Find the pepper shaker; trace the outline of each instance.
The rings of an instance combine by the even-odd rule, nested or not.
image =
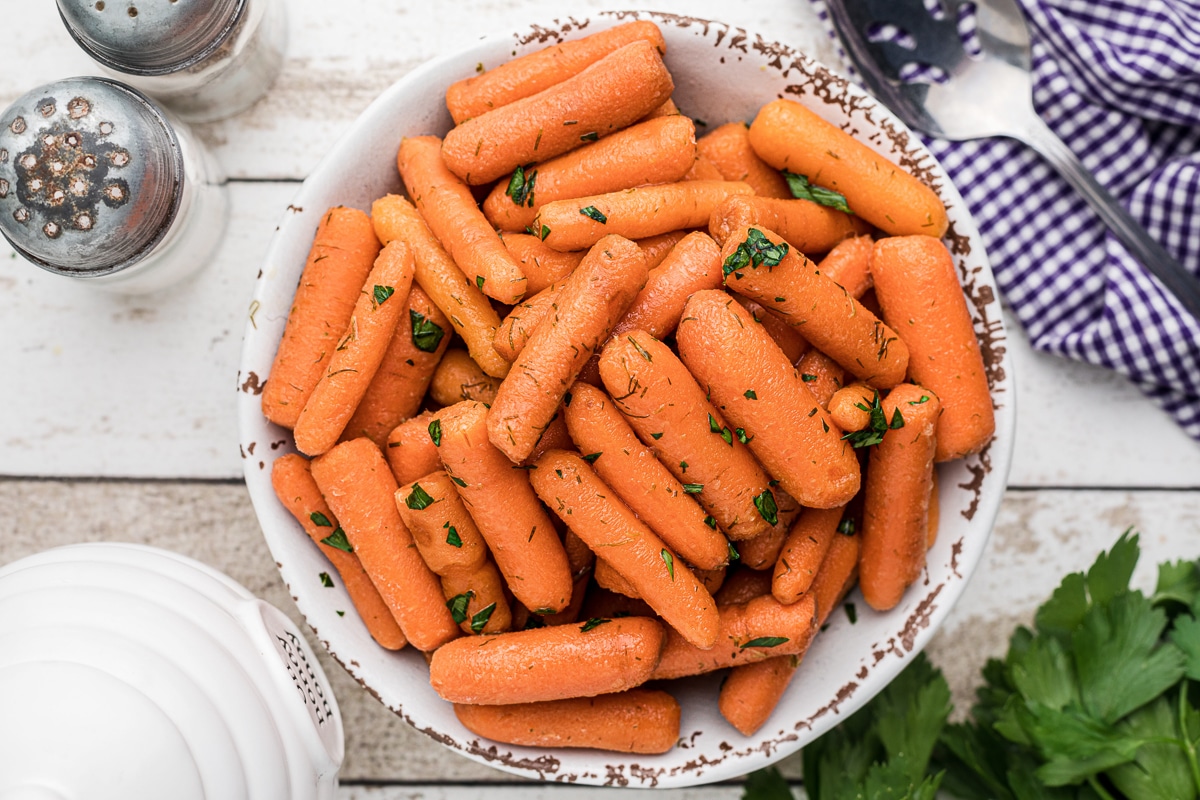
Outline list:
[[[33,89],[0,114],[0,231],[19,255],[43,269],[120,292],[141,293],[163,289],[207,263],[218,242],[225,223],[227,202],[218,169],[183,124],[171,121],[165,113],[137,90],[107,79],[84,77],[58,81]]]
[[[57,0],[60,14],[71,36],[107,74],[156,98],[186,121],[199,122],[220,119],[242,112],[264,94],[281,70],[286,42],[286,20],[282,0]]]

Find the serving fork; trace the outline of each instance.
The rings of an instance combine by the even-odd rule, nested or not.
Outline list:
[[[956,141],[997,136],[1013,137],[1036,150],[1073,185],[1132,255],[1172,293],[1192,316],[1200,321],[1200,280],[1188,272],[1147,233],[1036,114],[1032,102],[1031,53],[1029,31],[1022,12],[1015,0],[935,0],[943,12],[935,17],[923,0],[827,0],[832,20],[850,58],[868,88],[910,127],[932,136]],[[975,6],[977,53],[968,53],[958,28],[959,10],[969,2]],[[906,65],[928,65],[943,72],[944,81],[926,82],[928,75],[915,81],[905,70]]]

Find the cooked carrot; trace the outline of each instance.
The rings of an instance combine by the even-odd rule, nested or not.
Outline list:
[[[455,82],[446,90],[446,105],[456,124],[512,102],[536,94],[577,74],[605,56],[634,41],[646,40],[664,54],[667,49],[661,32],[655,24],[647,21],[635,21],[575,40],[559,43],[539,51],[515,58],[472,77]]]
[[[672,99],[668,98],[664,103],[653,110],[643,117],[639,122],[643,122],[664,117],[681,115],[680,111]]]
[[[532,464],[546,452],[552,449],[564,449],[571,450],[575,449],[575,444],[571,438],[562,411],[557,411],[549,424],[539,437],[530,455],[522,462],[526,465]]]
[[[755,570],[748,568],[743,566],[729,572],[721,588],[714,596],[719,607],[730,605],[743,604],[751,600],[764,595],[770,594],[772,583],[772,572],[765,570]]]
[[[441,443],[438,450],[443,463],[488,545],[510,589],[519,602],[538,613],[547,614],[559,612],[568,605],[572,590],[572,576],[565,552],[552,522],[535,495],[525,471],[517,468],[488,441],[487,423],[488,409],[481,403],[464,401],[439,412]]]
[[[339,444],[311,463],[312,476],[343,528],[347,539],[410,643],[419,650],[428,651],[438,648],[459,634],[459,630],[445,605],[438,579],[421,558],[396,509],[393,497],[398,487],[380,451],[369,439],[361,438]]]
[[[795,369],[762,328],[754,323],[748,312],[722,291],[701,291],[690,297],[677,336],[680,355],[698,382],[708,386],[713,400],[735,428],[736,437],[744,442],[785,491],[805,507],[828,508],[845,504],[858,490],[860,481],[859,466],[852,447],[844,442]]]
[[[562,538],[573,580],[571,600],[567,608],[556,614],[541,616],[540,618],[544,625],[549,626],[573,623],[578,619],[587,596],[596,559],[590,547],[568,528]]]
[[[607,234],[618,234],[634,240],[683,229],[703,227],[707,224],[713,209],[728,197],[753,192],[747,183],[727,181],[682,181],[546,203],[540,209],[532,227],[551,248],[566,251],[583,249],[591,246]]]
[[[898,415],[903,421],[902,426],[888,430],[870,455],[865,489],[860,562],[860,583],[865,601],[876,610],[889,610],[899,603],[906,588],[918,578],[924,565],[928,536],[928,511],[936,440],[935,431],[941,409],[939,399],[927,389],[910,384],[902,384],[891,391],[883,403],[884,416],[894,425]]]
[[[782,603],[787,604],[795,602],[809,590],[841,522],[843,515],[843,508],[829,509],[804,509],[793,525],[775,566],[771,593]]]
[[[579,455],[562,451],[550,451],[538,461],[530,479],[539,496],[595,552],[600,553],[633,587],[636,591],[666,622],[697,647],[706,648],[714,644],[717,628],[716,603],[687,566],[643,523],[614,494]]]
[[[470,188],[446,167],[441,156],[441,140],[433,136],[403,138],[397,156],[398,168],[409,196],[431,231],[469,281],[473,281],[482,293],[502,303],[514,304],[526,293],[526,280],[514,258],[510,255],[476,204]]]
[[[440,405],[447,406],[465,400],[474,400],[487,404],[491,404],[500,381],[486,374],[465,350],[449,349],[444,355],[433,374],[429,387],[430,398]]]
[[[553,159],[521,169],[495,186],[482,204],[483,213],[495,227],[505,231],[541,230],[532,225],[540,207],[550,202],[619,191],[643,185],[669,183],[681,180],[695,160],[696,142],[692,120],[682,116],[668,116],[637,124]]]
[[[558,300],[565,283],[556,283],[516,305],[504,319],[497,330],[493,345],[496,352],[503,358],[511,362],[515,361],[523,350],[536,329],[557,307]]]
[[[646,617],[630,617],[594,625],[574,624],[459,639],[435,651],[430,666],[430,682],[439,696],[451,702],[478,705],[504,705],[596,696],[631,689],[645,682],[653,670],[666,635],[662,623]]]
[[[750,145],[747,125],[741,122],[731,122],[718,127],[697,141],[697,151],[699,155],[714,165],[725,180],[746,182],[753,188],[755,197],[792,198],[791,194],[782,176],[759,158]]]
[[[768,335],[783,352],[790,363],[796,363],[804,354],[810,350],[810,345],[796,329],[790,326],[779,317],[765,309],[759,303],[736,294],[735,299],[748,311],[753,319],[760,324]]]
[[[507,250],[516,260],[527,279],[526,298],[532,297],[551,285],[564,279],[576,268],[586,252],[560,252],[548,247],[539,237],[524,233],[506,233],[500,232],[500,236]]]
[[[659,663],[651,676],[652,680],[671,679],[706,673],[728,667],[765,660],[772,657],[803,654],[816,631],[815,604],[811,597],[806,597],[793,605],[784,606],[768,594],[743,604],[722,607],[719,612],[719,629],[715,646],[708,650],[698,649],[673,630],[668,630]]]
[[[380,250],[370,218],[358,209],[337,207],[329,210],[320,222],[293,301],[285,329],[262,395],[263,414],[272,422],[289,429],[293,428],[309,396],[320,379],[329,360],[348,325],[361,289]]]
[[[718,168],[710,161],[702,156],[697,155],[696,160],[684,176],[683,181],[722,181],[726,179]]]
[[[429,429],[437,416],[432,412],[425,412],[400,424],[389,434],[387,443],[383,450],[398,484],[406,484],[440,467],[440,461],[437,449],[430,437]]]
[[[932,548],[936,542],[939,523],[940,522],[939,491],[939,483],[937,470],[934,468],[932,476],[930,490],[928,521],[927,549]]]
[[[572,440],[601,478],[643,522],[689,563],[702,569],[715,569],[725,564],[729,557],[727,541],[707,520],[708,516],[673,475],[638,439],[632,428],[607,395],[600,389],[577,382],[571,389],[572,400],[564,409],[566,422]]]
[[[342,440],[365,435],[380,446],[384,446],[390,433],[400,422],[413,416],[420,408],[428,387],[449,343],[449,322],[438,308],[418,286],[413,286],[378,369],[342,434]]]
[[[711,594],[715,594],[722,587],[727,571],[727,567],[724,565],[714,569],[705,569],[693,568],[693,572],[700,583]]]
[[[820,350],[809,349],[796,365],[797,372],[820,406],[825,409],[837,391],[843,387],[845,372],[838,363]]]
[[[860,299],[873,285],[871,265],[874,242],[870,236],[856,236],[842,241],[830,250],[817,264],[817,271],[839,284],[855,299]]]
[[[612,592],[636,599],[641,599],[635,587],[608,562],[601,558],[597,558],[594,568],[593,577],[598,586]]]
[[[534,94],[462,122],[447,134],[441,151],[447,168],[470,185],[487,184],[525,164],[548,160],[629,126],[671,97],[674,85],[657,48],[644,41],[636,41],[612,52],[574,76]]]
[[[951,256],[942,242],[925,235],[884,240],[876,244],[872,262],[877,294],[886,318],[891,320],[912,353],[911,380],[935,393],[942,403],[942,415],[937,425],[937,461],[946,461],[979,451],[991,438],[995,429],[993,406],[980,348]]]
[[[776,499],[778,520],[770,530],[752,539],[738,543],[740,561],[743,566],[753,570],[768,570],[773,568],[782,550],[793,523],[801,511],[801,506],[779,486],[772,490]]]
[[[860,382],[855,382],[834,392],[826,404],[830,416],[839,429],[845,432],[860,431],[867,427],[870,421],[870,408],[878,395],[878,391]],[[820,378],[812,383],[821,383]],[[813,365],[807,365],[810,369]]]
[[[867,233],[871,227],[855,216],[806,200],[751,196],[736,196],[726,200],[714,210],[708,222],[709,232],[722,245],[744,227],[754,225],[776,232],[784,241],[804,254],[813,254],[826,252],[845,239]]]
[[[295,446],[306,455],[317,455],[325,452],[337,442],[367,391],[387,353],[401,314],[407,309],[413,271],[412,251],[402,242],[393,242],[382,250],[360,293],[348,326],[329,361],[325,372],[305,404],[294,429]]]
[[[386,243],[398,238],[404,241],[413,249],[415,265],[414,279],[451,322],[454,330],[465,342],[471,355],[485,372],[494,377],[504,377],[509,364],[492,351],[492,340],[499,323],[499,317],[484,294],[463,273],[435,237],[416,208],[403,198],[396,195],[388,195],[375,201],[372,210],[376,234]]]
[[[513,617],[506,595],[505,583],[495,563],[490,559],[474,572],[453,571],[441,578],[443,593],[455,619],[461,618],[460,628],[465,632],[487,634],[505,632],[513,629]]]
[[[330,562],[336,567],[347,593],[373,639],[383,647],[390,650],[399,650],[405,646],[406,640],[398,624],[356,556],[324,542],[328,539],[333,540],[339,530],[336,517],[327,505],[311,475],[309,462],[297,454],[288,454],[277,459],[272,468],[272,485],[279,499]]]
[[[780,700],[801,662],[801,655],[772,657],[762,661],[733,667],[721,685],[718,702],[718,708],[723,717],[736,729],[745,736],[752,736],[768,719]]]
[[[795,101],[778,98],[761,108],[749,131],[750,142],[759,157],[775,168],[805,176],[814,186],[825,187],[843,195],[850,210],[891,235],[924,234],[940,237],[947,231],[948,221],[943,203],[929,187],[865,145]]]
[[[818,625],[823,626],[837,605],[853,586],[857,577],[861,546],[861,538],[857,533],[844,534],[839,532],[830,546],[807,595],[814,598],[817,605]]]
[[[769,230],[753,227],[734,233],[725,244],[722,254],[728,288],[759,303],[798,329],[811,344],[835,360],[843,368],[865,382],[880,388],[889,388],[903,380],[909,359],[908,349],[893,330],[868,311],[842,287],[818,271],[811,261],[796,252]]]
[[[455,705],[455,712],[461,724],[477,735],[508,744],[541,748],[592,748],[609,751],[649,754],[665,753],[674,746],[679,737],[680,705],[671,695],[659,690],[632,689],[621,693],[527,704],[501,706]]]
[[[769,478],[745,446],[736,436],[678,357],[664,344],[637,330],[611,341],[601,353],[600,372],[609,394],[640,438],[707,511],[726,535],[735,540],[749,539],[769,529],[775,518],[775,498],[769,487]]]
[[[635,241],[645,256],[648,270],[660,266],[676,245],[685,238],[688,232],[682,229],[639,239]]]
[[[499,388],[487,421],[491,442],[513,461],[519,462],[528,456],[556,412],[566,392],[592,353],[597,350],[646,282],[648,272],[643,254],[635,243],[617,236],[605,236],[585,257],[580,266],[565,282],[554,311],[535,331]]]
[[[705,233],[693,232],[688,234],[674,246],[660,264],[649,272],[646,284],[626,313],[616,325],[611,335],[615,337],[632,330],[642,330],[659,339],[668,337],[677,327],[686,299],[697,290],[720,288],[722,281],[720,251],[715,242]]]

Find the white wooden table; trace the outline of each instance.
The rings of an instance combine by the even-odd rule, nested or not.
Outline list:
[[[114,539],[156,544],[197,558],[224,571],[300,621],[259,533],[242,481],[233,412],[241,333],[256,272],[277,222],[301,181],[364,107],[384,88],[425,60],[490,34],[628,5],[608,0],[476,0],[454,3],[286,0],[290,29],[289,58],[271,94],[239,118],[198,127],[228,174],[232,219],[213,264],[189,282],[157,295],[121,299],[39,272],[0,244],[0,498],[6,522],[0,541],[0,565],[57,544]],[[1200,554],[1200,447],[1132,387],[1111,373],[1033,353],[1019,331],[1010,327],[1019,420],[1010,484],[985,562],[930,652],[950,679],[960,709],[969,704],[975,677],[985,658],[1002,652],[1013,625],[1024,622],[1064,572],[1084,566],[1129,525],[1144,533],[1140,582],[1149,584],[1156,561]],[[608,796],[614,790],[516,786],[512,777],[453,755],[392,716],[327,658],[322,661],[338,695],[348,736],[341,797],[354,800],[455,799],[479,796],[569,799]],[[4,2],[9,34],[0,53],[0,108],[39,83],[96,71],[68,37],[50,0]],[[655,9],[718,19],[806,49],[823,61],[835,58],[804,1],[656,0]],[[678,800],[740,797],[738,786],[662,792]],[[799,777],[795,756],[782,765],[790,778]]]

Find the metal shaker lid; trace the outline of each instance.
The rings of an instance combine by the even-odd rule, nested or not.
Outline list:
[[[49,83],[26,93],[0,115],[0,232],[20,254],[49,271],[80,277],[93,277],[113,273],[139,261],[165,235],[178,209],[184,181],[183,158],[176,135],[160,111],[143,94],[114,81],[97,78],[74,78]]]
[[[57,0],[61,17],[73,38],[92,58],[117,71],[138,75],[161,75],[184,69],[203,60],[220,48],[237,26],[247,0],[91,0]]]

